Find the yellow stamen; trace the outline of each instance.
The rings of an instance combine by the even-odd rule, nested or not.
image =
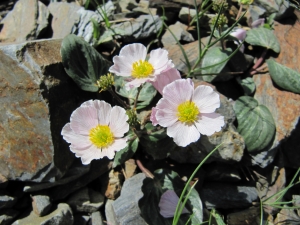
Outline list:
[[[198,108],[195,104],[194,102],[187,101],[180,104],[177,109],[178,110],[177,114],[179,122],[180,121],[186,123],[192,123],[196,121],[198,116],[200,112]]]
[[[137,78],[145,78],[152,74],[154,70],[153,66],[147,61],[140,60],[135,62],[134,62],[132,66],[133,68],[131,73],[132,77]]]
[[[107,125],[97,125],[97,126],[91,129],[89,133],[89,138],[92,143],[98,148],[103,148],[108,146],[112,144],[114,140],[113,134],[110,129]]]

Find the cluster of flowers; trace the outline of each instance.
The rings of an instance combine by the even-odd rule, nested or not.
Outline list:
[[[209,86],[201,85],[194,89],[194,83],[189,79],[182,79],[178,70],[174,68],[174,64],[168,58],[168,52],[163,49],[158,49],[151,51],[149,59],[146,59],[147,55],[147,51],[144,45],[135,43],[127,45],[121,49],[119,56],[113,58],[113,66],[108,70],[118,76],[128,77],[128,81],[125,86],[126,90],[134,87],[138,87],[146,82],[150,82],[162,96],[155,107],[152,109],[151,120],[154,126],[159,125],[166,128],[168,136],[173,138],[174,142],[179,146],[185,147],[191,143],[196,141],[200,138],[200,134],[207,135],[211,135],[215,132],[220,131],[224,123],[224,117],[214,111],[220,106],[220,99],[218,94]],[[126,139],[123,135],[129,131],[128,117],[125,110],[118,106],[111,107],[111,105],[103,101],[97,100],[90,100],[85,102],[72,113],[70,120],[62,129],[63,138],[70,144],[70,149],[76,156],[81,158],[83,164],[89,164],[91,160],[106,157],[113,159],[116,152],[126,147]]]

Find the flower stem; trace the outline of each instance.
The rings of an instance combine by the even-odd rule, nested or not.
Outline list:
[[[253,75],[257,72],[257,68],[261,65],[264,60],[268,49],[264,49],[264,50],[261,55],[258,59],[254,65],[251,69],[250,74]]]
[[[138,159],[137,158],[136,163],[141,171],[148,177],[153,179],[154,177],[154,175],[147,169],[143,166],[142,162]]]
[[[138,99],[140,92],[143,87],[143,84],[138,87],[138,91],[135,99],[134,105],[134,109],[136,109]]]
[[[236,20],[238,20],[242,12],[243,4],[240,3],[240,7],[237,15]]]
[[[128,105],[114,92],[112,88],[108,89],[108,90],[113,97],[125,108],[128,109],[130,109],[129,105]]]

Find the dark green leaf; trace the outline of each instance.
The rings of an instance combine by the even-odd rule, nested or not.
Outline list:
[[[277,85],[282,88],[289,91],[300,94],[300,73],[287,67],[280,64],[271,59],[266,61],[269,69],[269,72],[272,78]]]
[[[203,76],[203,80],[210,82],[214,80],[219,73],[220,73],[227,63],[226,59],[227,59],[231,52],[231,49],[222,50],[220,47],[212,47],[207,51],[202,60],[201,65],[202,71],[201,69],[201,74],[217,74],[215,75]],[[225,61],[222,63],[220,62]]]
[[[268,108],[263,105],[258,105],[258,102],[254,98],[247,96],[243,96],[236,100],[234,107],[234,110],[236,114],[238,122],[238,126],[237,130],[243,137],[245,141],[246,146],[249,152],[253,152],[265,150],[267,148],[268,148],[273,140],[276,130],[274,121],[272,115],[268,109]]]
[[[145,83],[139,95],[136,109],[141,109],[147,107],[150,103],[152,99],[153,99],[157,92],[155,88],[149,83]],[[130,105],[133,105],[137,94],[138,92],[138,88],[133,88],[127,91],[125,88],[125,82],[126,84],[125,78],[119,76],[115,76],[115,88],[117,93],[122,96],[128,98]]]
[[[126,147],[123,149],[117,152],[114,158],[113,167],[114,168],[122,164],[133,156],[137,150],[139,141],[139,139],[137,138],[134,139],[129,141]],[[132,136],[130,135],[128,138],[129,138]]]
[[[183,182],[176,172],[168,170],[160,169],[154,172],[154,179],[147,178],[145,179],[142,187],[142,191],[145,195],[140,199],[139,204],[142,215],[146,222],[150,225],[171,225],[173,218],[165,218],[160,215],[158,206],[161,196],[165,191],[170,190],[174,190],[179,197],[184,187],[184,183]],[[188,199],[186,207],[192,214],[185,214],[181,215],[178,225],[182,225],[186,223],[191,215],[194,214],[190,223],[187,224],[201,224],[203,216],[202,209],[202,203],[198,194],[196,190],[192,188],[191,193]]]
[[[264,47],[268,49],[272,49],[274,52],[279,53],[280,51],[280,45],[276,37],[273,32],[273,31],[263,27],[258,27],[260,28],[255,28],[248,31],[247,30],[247,35],[245,41],[250,44],[253,45],[260,46]]]
[[[101,75],[104,75],[108,73],[108,62],[92,47],[85,41],[81,38],[73,34],[70,34],[63,39],[61,47],[62,62],[66,72],[74,81],[80,88],[86,91],[97,92],[98,90],[97,81]]]
[[[247,78],[239,80],[238,78],[238,81],[242,87],[244,91],[245,95],[250,96],[248,95],[252,95],[255,92],[256,88],[254,81],[252,77],[247,77]]]

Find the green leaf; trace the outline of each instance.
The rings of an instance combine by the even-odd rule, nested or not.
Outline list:
[[[62,62],[66,72],[82,90],[93,92],[97,92],[98,90],[97,81],[101,75],[104,75],[108,73],[108,62],[92,47],[85,41],[81,38],[73,34],[70,34],[63,39],[61,47]]]
[[[243,96],[236,100],[234,107],[234,110],[236,114],[238,122],[238,126],[237,130],[243,137],[245,141],[246,146],[249,152],[256,152],[264,150],[269,147],[274,137],[276,130],[275,123],[273,119],[272,115],[266,106],[262,105],[258,105],[258,102],[254,98],[247,96]]]
[[[139,141],[139,140],[137,137],[132,140],[128,141],[128,143],[126,147],[121,150],[117,152],[116,153],[114,159],[113,165],[112,167],[114,168],[122,164],[133,156],[137,150]],[[132,138],[133,135],[130,135],[126,137],[129,139]]]
[[[256,88],[255,83],[252,77],[248,77],[244,79],[237,79],[238,83],[239,82],[243,89],[246,96],[247,94],[247,96],[251,95],[255,92]]]
[[[222,70],[225,66],[227,63],[226,59],[227,59],[231,52],[231,49],[222,50],[220,47],[212,47],[207,51],[202,60],[201,65],[202,71],[201,69],[201,74],[217,74],[215,75],[203,76],[203,80],[209,82],[213,81]],[[225,61],[222,63],[220,62]]]
[[[93,38],[95,39],[99,39],[101,31],[100,33],[100,26],[98,22],[93,18],[89,19],[91,20],[93,27]]]
[[[245,41],[250,44],[253,45],[260,46],[264,47],[268,49],[272,49],[274,52],[279,53],[280,51],[280,45],[276,37],[273,32],[273,31],[263,27],[258,27],[260,28],[255,28],[248,31],[247,30],[247,35]]]
[[[278,63],[271,59],[267,60],[267,62],[269,70],[269,72],[274,82],[280,87],[286,90],[296,93],[300,94],[300,73],[285,66]]]
[[[136,109],[141,109],[147,107],[155,96],[157,92],[155,88],[149,83],[145,83],[139,95]],[[136,96],[138,92],[138,88],[133,88],[127,91],[125,88],[125,80],[126,78],[118,76],[115,76],[115,84],[114,82],[116,92],[120,95],[124,97],[128,98],[130,105],[132,105],[133,106]]]
[[[160,215],[158,206],[161,196],[165,191],[170,190],[174,190],[179,197],[184,187],[184,183],[176,172],[168,170],[163,169],[159,169],[154,172],[154,179],[147,178],[145,179],[142,187],[142,191],[145,195],[140,199],[139,204],[141,211],[142,216],[149,225],[171,225],[173,218],[165,218]],[[203,221],[202,203],[198,193],[195,189],[192,189],[186,205],[185,206],[192,214],[185,214],[181,215],[178,225],[184,225],[191,215],[193,214],[192,219],[190,224],[199,224]]]

